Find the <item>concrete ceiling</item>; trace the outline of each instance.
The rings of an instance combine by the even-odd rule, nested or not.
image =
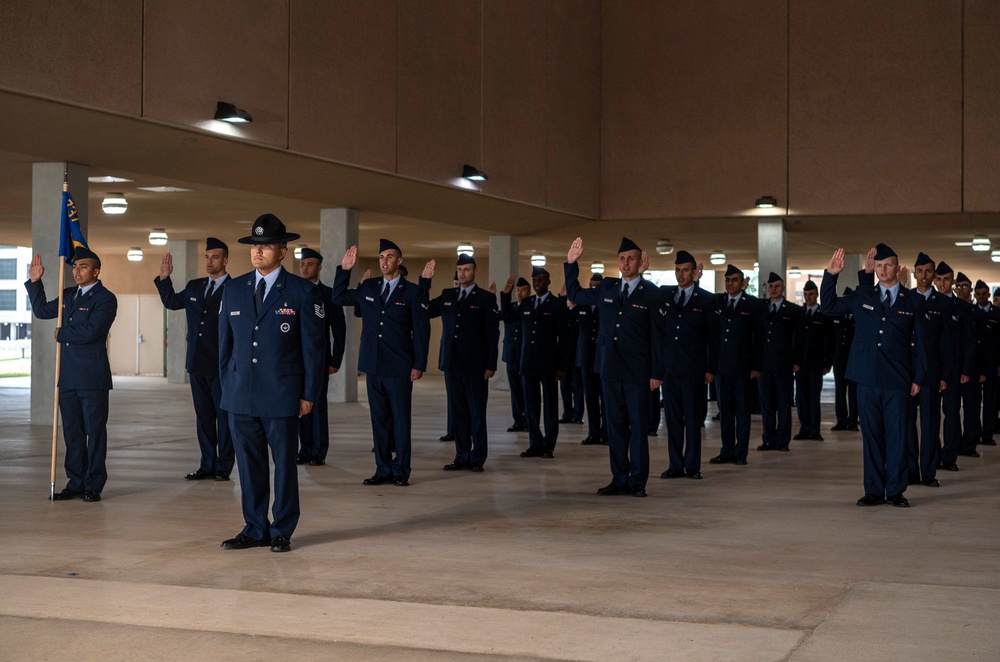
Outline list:
[[[620,237],[626,234],[650,252],[652,268],[671,269],[673,258],[654,254],[657,239],[670,239],[676,249],[687,249],[707,263],[709,252],[724,251],[729,261],[749,269],[757,254],[757,210],[748,209],[743,217],[695,219],[595,220],[485,195],[490,184],[483,185],[483,193],[462,189],[449,182],[429,183],[300,155],[268,146],[241,141],[198,128],[167,125],[10,93],[0,93],[0,146],[0,223],[4,244],[31,244],[31,163],[41,161],[67,161],[89,165],[91,176],[114,175],[134,180],[128,183],[92,184],[89,193],[90,225],[88,240],[105,252],[124,252],[131,246],[149,247],[146,238],[152,227],[165,228],[174,239],[201,239],[212,233],[228,241],[244,235],[255,216],[267,211],[275,213],[309,245],[319,245],[319,209],[345,206],[361,210],[361,254],[376,254],[378,237],[390,236],[415,260],[452,255],[456,244],[469,242],[486,255],[490,234],[518,234],[523,258],[537,251],[558,262],[575,235],[585,237],[584,261],[600,260],[613,266]],[[907,264],[922,250],[977,278],[1000,283],[1000,265],[991,262],[989,256],[953,244],[986,233],[1000,249],[1000,213],[903,216],[786,217],[788,266],[820,271],[836,247],[862,253],[880,240],[891,244]],[[129,212],[117,218],[100,211],[101,199],[110,191],[123,191],[129,202]],[[137,189],[149,186],[175,186],[192,190],[180,193],[153,193]]]

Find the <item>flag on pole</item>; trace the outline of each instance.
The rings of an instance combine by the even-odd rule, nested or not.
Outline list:
[[[81,229],[77,208],[69,191],[65,189],[62,194],[62,206],[60,236],[60,246],[59,255],[64,258],[67,265],[73,265],[73,258],[76,248],[81,247],[89,248]]]

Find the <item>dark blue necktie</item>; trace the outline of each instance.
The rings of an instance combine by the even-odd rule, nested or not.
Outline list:
[[[264,297],[266,286],[266,281],[262,278],[258,283],[255,293],[255,308],[258,315],[263,308]]]
[[[389,282],[385,281],[384,287],[381,296],[381,301],[384,306],[389,296],[390,292]]]

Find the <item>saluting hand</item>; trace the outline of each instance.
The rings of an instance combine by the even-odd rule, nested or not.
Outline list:
[[[870,273],[874,271],[875,265],[875,256],[878,250],[874,247],[872,247],[867,254],[864,269],[866,273]]]
[[[573,241],[567,255],[567,262],[571,264],[576,262],[582,254],[583,248],[583,242],[581,237],[576,237]]]
[[[490,293],[495,295],[497,292],[497,287],[495,282],[491,282],[489,286],[488,290]]]
[[[40,280],[44,273],[44,268],[42,264],[40,254],[35,254],[31,261],[29,269],[29,278],[32,282],[36,282]]]
[[[172,259],[172,255],[168,252],[162,257],[159,273],[160,280],[164,280],[170,276],[173,270]]]
[[[363,273],[362,278],[362,282],[372,277],[372,270],[369,268]]]
[[[703,274],[703,263],[698,263],[696,267],[695,275],[694,280],[696,282],[700,281]]]
[[[640,263],[638,268],[638,272],[641,276],[648,268],[649,264],[648,257],[648,253],[642,250],[640,258]]]
[[[827,268],[827,272],[833,275],[839,274],[844,268],[844,248],[838,248],[834,253]]]
[[[516,281],[513,275],[508,278],[508,279],[503,290],[504,293],[509,294],[512,290]]]
[[[341,266],[343,270],[351,270],[356,263],[357,255],[357,245],[350,247],[345,253]]]
[[[426,263],[422,273],[422,277],[426,279],[432,279],[435,273],[436,260],[432,259]]]
[[[897,274],[897,280],[903,284],[907,283],[909,274],[908,269],[905,265],[900,265]]]

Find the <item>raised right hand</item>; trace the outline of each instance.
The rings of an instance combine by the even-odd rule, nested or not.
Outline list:
[[[512,290],[516,281],[513,275],[508,278],[508,279],[502,292],[509,294]]]
[[[834,253],[827,268],[827,272],[831,274],[838,274],[844,269],[844,255],[845,253],[843,248],[838,248]]]
[[[44,273],[44,268],[42,264],[40,254],[35,254],[31,261],[29,269],[29,278],[32,282],[36,282],[40,280]]]
[[[172,261],[172,255],[168,252],[162,257],[159,273],[160,280],[164,280],[170,276],[173,270]]]
[[[583,246],[582,238],[577,236],[573,241],[567,255],[567,262],[572,264],[576,262],[582,254]]]
[[[357,256],[357,246],[351,246],[346,252],[343,258],[341,266],[343,270],[348,270],[352,269],[356,262]]]

